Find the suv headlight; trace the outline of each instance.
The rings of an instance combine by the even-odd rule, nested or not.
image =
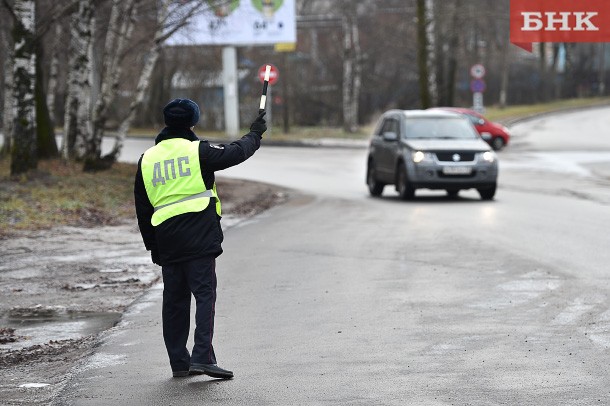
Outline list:
[[[496,160],[496,156],[495,152],[491,151],[485,151],[487,152],[480,153],[479,156],[479,160],[481,160],[488,163],[492,163]]]
[[[433,162],[433,154],[428,152],[419,151],[415,151],[413,152],[412,153],[412,159],[414,163],[431,162]]]

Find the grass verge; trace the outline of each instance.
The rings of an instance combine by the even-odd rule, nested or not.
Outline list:
[[[561,100],[545,103],[529,105],[523,105],[509,106],[502,108],[496,106],[487,108],[485,115],[490,121],[502,121],[558,111],[570,109],[610,105],[610,98],[606,97],[597,97],[593,98],[582,98]]]
[[[57,160],[40,161],[38,169],[20,177],[10,177],[8,160],[0,160],[0,240],[15,236],[24,231],[32,231],[61,226],[91,227],[120,224],[127,222],[136,225],[133,190],[134,177],[137,170],[136,164],[115,163],[110,170],[94,173],[82,173],[82,164]],[[217,177],[216,182],[223,204],[223,215],[246,217],[256,214],[284,201],[288,195],[282,188],[257,182]]]
[[[118,224],[135,216],[133,192],[133,182],[137,165],[116,163],[111,170],[95,173],[83,173],[81,164],[71,163],[58,160],[40,161],[38,169],[20,177],[11,177],[8,159],[2,159],[0,163],[0,238],[5,238],[20,230],[38,230],[60,225],[82,226],[87,227]]]

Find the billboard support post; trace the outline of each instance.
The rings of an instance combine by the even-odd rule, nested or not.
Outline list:
[[[222,51],[223,73],[224,99],[225,121],[225,130],[227,135],[231,138],[236,138],[239,134],[239,105],[238,92],[237,69],[237,52],[235,46],[225,46]]]

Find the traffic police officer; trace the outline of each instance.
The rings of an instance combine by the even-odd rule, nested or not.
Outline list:
[[[196,103],[188,99],[174,99],[163,108],[165,127],[156,138],[155,145],[146,151],[140,159],[134,185],[135,204],[138,223],[146,249],[151,251],[152,260],[156,265],[161,265],[164,285],[162,315],[164,340],[174,377],[203,374],[218,378],[229,379],[233,377],[233,372],[218,367],[212,343],[216,294],[215,258],[222,253],[221,203],[216,190],[215,172],[238,164],[249,158],[260,146],[260,140],[267,129],[263,111],[253,122],[248,133],[238,140],[226,145],[215,145],[199,140],[192,130],[200,117],[200,109]],[[191,293],[195,298],[196,304],[194,345],[191,355],[186,347],[190,328],[190,313]]]

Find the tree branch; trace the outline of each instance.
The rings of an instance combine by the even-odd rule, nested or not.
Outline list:
[[[35,38],[36,42],[37,41],[46,34],[55,22],[73,13],[78,6],[79,0],[73,0],[56,11],[50,13],[50,16],[38,20],[37,26],[37,30]],[[8,0],[2,0],[5,2]]]
[[[206,3],[202,2],[192,7],[180,20],[180,22],[178,23],[168,31],[156,38],[155,37],[155,41],[158,45],[162,43],[178,31],[186,26],[189,22],[190,18],[199,13],[205,11],[201,7]]]

